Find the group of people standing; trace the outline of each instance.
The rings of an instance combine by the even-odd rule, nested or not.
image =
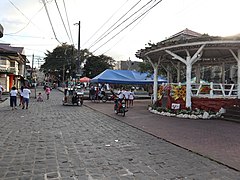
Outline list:
[[[133,89],[129,90],[130,89],[123,90],[125,89],[119,89],[117,94],[118,96],[118,98],[120,101],[125,100],[126,107],[129,108],[131,106],[133,106],[134,97],[135,95]]]
[[[24,108],[28,109],[30,94],[31,94],[31,90],[26,86],[23,86],[21,87],[19,93],[16,87],[14,86],[13,86],[10,91],[10,105],[12,109],[12,110],[17,109],[17,99],[18,93],[20,98],[20,102],[19,106],[23,107],[21,108],[24,109]]]

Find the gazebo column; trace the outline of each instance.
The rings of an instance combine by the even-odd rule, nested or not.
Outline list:
[[[172,65],[168,64],[167,67],[162,64],[161,63],[162,68],[166,71],[167,75],[167,77],[168,83],[172,83],[173,81],[173,76],[172,71],[173,73],[172,67],[174,67],[178,72],[178,68],[177,67],[179,66],[177,66],[172,63]]]
[[[205,46],[205,43],[204,46],[203,44],[191,58],[189,51],[188,53],[188,50],[185,50],[187,54],[186,60],[178,55],[168,50],[165,50],[165,52],[173,56],[173,58],[177,59],[182,62],[186,65],[186,106],[187,108],[191,108],[191,77],[192,65],[200,59],[202,55],[202,51]]]
[[[234,73],[234,66],[232,64],[230,67],[230,77],[233,81]]]
[[[226,75],[225,70],[226,69],[225,66],[225,62],[223,62],[221,68],[222,74],[222,78],[221,76],[222,80],[221,78],[222,83],[225,83],[226,79]]]
[[[186,106],[187,108],[191,108],[191,73],[192,69],[191,58],[190,56],[187,56],[186,61]]]
[[[154,77],[153,92],[154,93],[153,100],[154,104],[157,100],[158,85],[158,66],[155,66],[154,69]]]
[[[238,49],[237,54],[237,56],[230,48],[229,51],[230,51],[237,62],[238,69],[238,73],[236,74],[238,74],[237,83],[238,87],[237,85],[238,89],[236,90],[238,90],[237,95],[238,93],[238,99],[240,99],[240,49]]]
[[[200,83],[200,79],[201,73],[200,69],[201,67],[199,63],[198,63],[196,67],[196,83]]]
[[[178,62],[177,67],[177,82],[180,82],[181,70],[181,66],[180,62]]]
[[[158,83],[158,70],[161,58],[160,56],[157,63],[153,63],[153,62],[147,55],[146,57],[152,66],[154,70],[154,77],[153,92],[153,104],[157,101],[157,97]]]
[[[238,77],[237,75],[238,79],[237,77],[238,91],[238,99],[240,99],[240,49],[238,49],[238,57],[237,61],[238,69]]]

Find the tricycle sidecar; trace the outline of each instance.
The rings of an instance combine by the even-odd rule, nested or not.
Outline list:
[[[78,106],[83,105],[83,99],[84,93],[81,89],[75,88],[67,88],[66,90],[65,88],[63,100],[62,101],[63,105],[76,105]]]

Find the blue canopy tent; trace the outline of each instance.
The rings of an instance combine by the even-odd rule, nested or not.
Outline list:
[[[154,82],[152,74],[150,77],[148,73],[141,73],[136,71],[126,70],[115,70],[107,69],[95,77],[91,79],[90,83],[100,83],[119,84],[151,84]],[[167,82],[166,78],[159,76],[158,79],[158,83],[165,83]]]

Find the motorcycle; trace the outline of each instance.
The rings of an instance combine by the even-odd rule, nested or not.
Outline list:
[[[119,114],[119,113],[124,117],[126,112],[129,110],[126,110],[126,108],[125,101],[123,100],[115,99],[114,110],[115,114]]]
[[[106,91],[101,91],[98,95],[98,100],[100,100],[104,103],[106,103],[108,101],[114,101],[116,97],[116,95],[115,94],[111,94],[104,92]]]

